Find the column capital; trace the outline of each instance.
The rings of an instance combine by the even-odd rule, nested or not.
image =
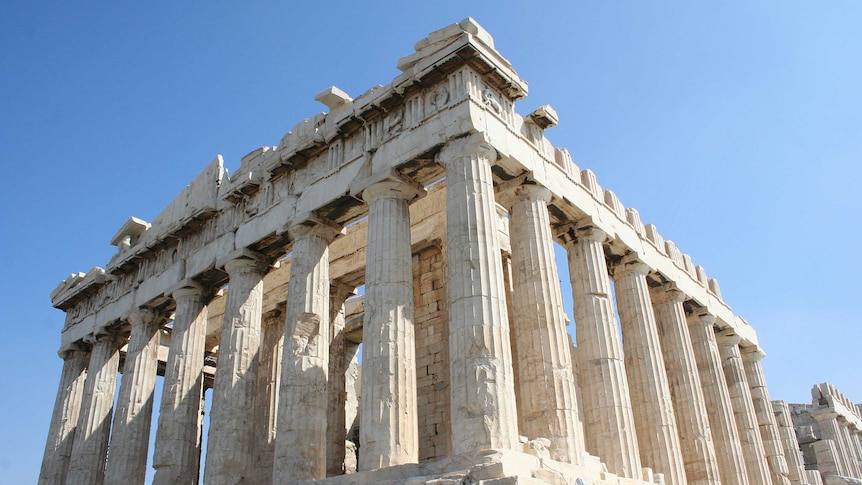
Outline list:
[[[148,307],[140,307],[130,310],[128,320],[132,327],[148,324],[150,324],[156,319],[159,314],[158,312]]]
[[[396,169],[388,169],[390,170],[375,174],[351,184],[350,191],[351,195],[362,199],[366,204],[370,204],[376,200],[383,197],[397,198],[406,200],[410,202],[425,195],[427,193],[422,185],[417,182],[402,176]]]
[[[287,230],[291,241],[312,237],[320,238],[329,243],[339,235],[344,234],[344,228],[328,220],[319,217],[313,214],[307,213],[307,214],[293,218],[288,224]]]
[[[640,259],[638,253],[630,252],[624,256],[615,266],[613,271],[615,276],[623,276],[631,273],[636,275],[645,276],[650,272],[651,268],[644,262]]]
[[[818,422],[825,421],[831,419],[836,419],[837,421],[838,413],[834,409],[830,408],[826,408],[822,409],[811,410],[810,414],[814,420]]]
[[[230,254],[220,260],[216,266],[223,266],[224,270],[230,275],[245,272],[265,272],[271,265],[267,259],[263,255],[247,249],[241,249]]]
[[[607,233],[595,225],[590,217],[557,227],[555,235],[561,239],[565,245],[576,243],[579,241],[587,241],[603,243],[607,238]]]
[[[545,187],[537,183],[532,182],[526,175],[510,181],[517,183],[509,185],[508,183],[498,188],[496,198],[509,212],[515,203],[525,200],[541,200],[546,204],[550,202],[552,198],[552,192]]]
[[[119,347],[126,343],[127,339],[114,329],[109,330],[109,329],[104,328],[83,338],[85,342],[94,345],[104,342],[114,342],[115,346]]]
[[[743,360],[746,362],[754,362],[762,360],[766,355],[766,354],[763,350],[756,346],[751,346],[747,347],[741,347],[740,350],[742,354]]]
[[[702,326],[713,326],[716,320],[716,316],[708,312],[708,310],[704,307],[699,307],[692,312],[687,318],[688,325],[694,325],[698,324]]]
[[[682,303],[687,299],[687,295],[683,291],[679,290],[675,283],[669,282],[658,287],[652,288],[650,292],[653,303],[661,303],[670,301],[676,303]]]
[[[716,338],[719,345],[724,346],[737,346],[741,341],[741,337],[731,328],[726,328],[716,332]]]
[[[438,163],[445,165],[464,156],[477,155],[485,158],[492,162],[496,161],[498,154],[496,150],[486,138],[481,133],[475,133],[466,137],[454,139],[445,144],[437,156]]]

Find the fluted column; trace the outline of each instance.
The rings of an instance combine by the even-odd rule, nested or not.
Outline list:
[[[87,373],[87,367],[89,359],[89,352],[73,348],[62,353],[64,363],[49,429],[49,433],[45,449],[38,484],[43,485],[64,485],[69,467],[69,460],[74,440]]]
[[[788,476],[792,485],[802,485],[807,483],[804,466],[801,456],[799,445],[794,429],[788,403],[784,401],[777,400],[772,402],[772,406],[775,417],[779,435],[783,449],[785,458],[788,468]]]
[[[419,194],[417,188],[405,182],[390,179],[371,185],[363,190],[362,197],[369,206],[368,224],[365,302],[363,333],[360,422],[360,441],[359,470],[368,470],[401,464],[418,462],[418,430],[416,394],[416,379],[412,258],[411,254],[409,202]]]
[[[294,242],[287,299],[282,362],[282,376],[280,385],[276,443],[272,483],[281,484],[296,483],[303,480],[321,479],[326,476],[327,383],[330,337],[330,307],[329,244],[338,232],[326,224],[295,224],[288,230]]]
[[[254,422],[258,366],[258,353],[260,342],[263,296],[263,278],[268,267],[250,255],[230,260],[224,266],[229,278],[213,393],[213,399],[208,439],[205,472],[205,482],[209,485],[244,483],[253,479],[255,459],[254,453],[256,442]]]
[[[817,422],[821,440],[830,440],[835,449],[836,459],[836,466],[839,474],[847,476],[852,472],[849,463],[849,458],[844,449],[840,434],[841,432],[837,420],[837,413],[830,409],[816,410],[810,414]]]
[[[329,352],[329,370],[327,387],[328,403],[327,428],[327,476],[332,476],[344,474],[346,470],[345,466],[347,431],[346,414],[347,388],[347,371],[349,360],[347,354],[347,342],[344,334],[345,316],[345,300],[355,293],[354,287],[338,283],[333,283],[330,288],[330,323],[331,340]]]
[[[847,470],[851,477],[862,478],[862,473],[860,473],[860,465],[859,460],[856,454],[855,446],[850,435],[847,421],[843,416],[839,416],[838,419],[839,432],[840,440],[848,461]]]
[[[686,478],[676,422],[655,319],[646,278],[650,267],[632,255],[625,257],[614,269],[615,292],[625,352],[625,362],[642,465],[652,468],[654,472],[665,474],[666,482],[672,484],[686,484]]]
[[[126,353],[116,410],[114,417],[104,483],[121,485],[132,484],[141,484],[145,482],[156,376],[158,360],[160,316],[151,309],[140,308],[129,313],[131,333]]]
[[[764,449],[769,471],[771,475],[773,485],[790,485],[788,466],[785,457],[766,383],[761,361],[765,354],[755,347],[742,354],[745,373],[749,387],[754,411]]]
[[[599,457],[612,473],[631,478],[641,479],[641,464],[620,334],[614,314],[608,270],[602,243],[607,236],[598,228],[587,226],[569,230],[564,236],[566,245],[573,296],[579,375],[583,399],[582,403],[586,447],[588,452]]]
[[[721,477],[723,485],[749,485],[748,475],[734,416],[733,406],[725,377],[713,327],[715,316],[707,313],[697,313],[686,317],[704,396]],[[755,482],[750,485],[762,485]]]
[[[280,310],[273,310],[263,317],[261,344],[259,350],[259,366],[255,410],[255,418],[254,427],[256,428],[257,442],[255,450],[255,485],[265,485],[271,483],[277,426],[278,394],[281,372],[281,360],[283,348],[284,328],[284,313]]]
[[[101,485],[104,481],[104,473],[119,363],[119,349],[124,342],[113,333],[97,335],[91,351],[87,377],[84,388],[80,413],[75,436],[66,483],[75,484]]]
[[[551,197],[549,189],[534,185],[519,186],[507,197],[510,214],[510,231],[513,292],[512,292],[513,339],[518,380],[520,433],[531,439],[543,437],[551,441],[550,456],[557,461],[581,463],[585,449],[583,432],[578,417],[578,407],[573,368],[558,273],[555,262],[553,242],[547,205]]]
[[[832,439],[820,439],[812,444],[815,454],[817,464],[817,468],[823,478],[829,475],[848,476],[848,473],[840,456],[837,443]]]
[[[205,343],[208,311],[203,290],[195,286],[184,286],[175,290],[172,295],[176,303],[168,355],[166,363],[156,437],[153,465],[155,470],[154,485],[189,485],[198,483],[201,447],[201,422]]]
[[[728,387],[741,444],[746,463],[746,468],[749,478],[749,483],[771,485],[771,478],[764,448],[752,401],[751,393],[746,377],[739,347],[740,337],[734,333],[732,329],[727,329],[717,333],[717,340],[722,361],[723,370]]]
[[[685,294],[671,286],[667,285],[651,290],[651,297],[664,359],[664,363],[675,413],[686,477],[689,485],[720,485],[720,474],[705,401],[690,336],[686,322],[683,302],[686,298]]]
[[[493,449],[516,449],[518,436],[511,349],[497,221],[491,165],[496,160],[496,151],[479,137],[475,135],[469,138],[452,141],[438,155],[446,171],[449,329],[452,448],[453,454]]]

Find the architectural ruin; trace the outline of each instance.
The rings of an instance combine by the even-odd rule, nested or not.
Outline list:
[[[231,176],[218,156],[151,223],[131,217],[110,241],[119,249],[107,266],[69,276],[51,295],[54,306],[66,312],[59,353],[64,363],[40,477],[40,484],[144,483],[151,433],[155,434],[153,462],[156,484],[302,483],[525,484],[800,484],[817,482],[804,471],[785,406],[773,407],[765,384],[756,332],[722,300],[718,283],[611,191],[603,190],[590,170],[577,167],[566,149],[553,147],[542,132],[558,123],[555,111],[547,105],[524,117],[515,112],[515,102],[527,95],[527,85],[495,49],[492,37],[470,18],[430,34],[397,64],[402,73],[386,86],[376,86],[355,99],[333,86],[316,96],[329,110],[300,122],[275,145],[251,151]],[[567,251],[577,339],[571,342],[554,255],[555,241]],[[212,388],[206,457],[201,457],[203,390]],[[157,376],[163,376],[162,401],[152,402]],[[150,430],[155,406],[159,425]],[[363,284],[364,296],[352,297]]]

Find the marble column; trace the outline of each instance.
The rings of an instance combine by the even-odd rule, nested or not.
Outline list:
[[[336,235],[337,230],[324,223],[299,223],[291,226],[289,230],[293,245],[287,300],[277,423],[278,428],[273,471],[273,483],[290,484],[305,480],[323,479],[326,475],[327,411],[328,407],[327,388],[330,336],[330,307],[329,244]]]
[[[364,471],[389,466],[418,462],[418,427],[417,410],[412,257],[411,248],[409,202],[420,194],[420,189],[402,181],[388,179],[365,188],[361,196],[369,207],[368,223],[366,277],[361,386],[359,469]]]
[[[172,295],[176,305],[168,355],[166,363],[156,437],[153,465],[155,470],[154,485],[189,485],[198,483],[201,448],[201,424],[205,343],[208,311],[204,292],[197,286],[184,286],[175,290]]]
[[[151,309],[143,308],[132,311],[129,315],[131,334],[128,343],[110,441],[105,477],[105,483],[121,485],[132,484],[143,484],[146,478],[147,464],[157,367],[160,336],[159,329],[162,322],[161,316]]]
[[[750,483],[768,485],[772,483],[764,449],[748,383],[746,377],[739,346],[741,338],[730,329],[719,332],[716,336],[722,361],[722,365],[730,396],[742,448]]]
[[[582,463],[585,449],[583,432],[578,417],[578,407],[573,368],[558,273],[555,261],[553,242],[547,205],[551,197],[549,189],[534,185],[523,185],[509,195],[511,255],[513,337],[519,396],[518,405],[520,433],[529,439],[546,438],[551,441],[550,454],[554,460],[572,463]]]
[[[496,159],[496,151],[479,136],[450,141],[437,156],[444,166],[446,175],[448,284],[452,454],[494,449],[516,449],[518,445],[517,415],[508,320],[491,165]]]
[[[330,331],[331,339],[329,351],[329,365],[327,389],[328,401],[327,430],[327,476],[343,475],[346,471],[345,467],[347,431],[347,414],[346,410],[347,394],[347,372],[349,361],[347,354],[348,343],[344,335],[345,315],[345,300],[355,293],[355,289],[351,286],[335,283],[330,286]]]
[[[98,335],[93,343],[75,436],[66,483],[75,484],[101,485],[104,481],[104,474],[119,362],[119,349],[125,342],[114,333]]]
[[[748,485],[749,481],[741,443],[735,422],[733,406],[724,373],[713,326],[716,318],[712,314],[697,312],[687,317],[687,322],[710,423],[721,479],[723,485]],[[755,482],[750,485],[762,485]]]
[[[671,285],[666,285],[651,290],[651,297],[662,350],[664,355],[664,363],[675,413],[687,483],[691,485],[719,485],[721,481],[716,453],[697,365],[686,321],[683,303],[687,296]]]
[[[625,353],[625,363],[642,465],[652,468],[654,472],[663,473],[668,483],[677,484],[687,483],[677,428],[662,351],[646,278],[650,268],[632,254],[623,258],[614,269],[615,292]]]
[[[69,467],[69,460],[75,435],[86,377],[89,358],[89,352],[84,350],[72,349],[64,351],[61,355],[64,361],[59,387],[50,424],[48,439],[45,449],[38,484],[43,485],[64,485]]]
[[[849,457],[844,449],[843,443],[840,436],[841,432],[837,420],[837,413],[830,409],[815,410],[810,413],[817,423],[821,439],[831,441],[835,450],[836,458],[836,466],[840,474],[848,477],[851,472]]]
[[[828,475],[848,476],[848,474],[839,453],[837,443],[831,439],[822,439],[814,442],[812,445],[815,454],[818,470],[824,479]]]
[[[860,473],[860,465],[852,438],[850,434],[848,424],[844,416],[838,416],[839,436],[843,450],[847,458],[847,472],[853,477],[858,478],[862,478],[862,473]]]
[[[231,259],[224,266],[229,278],[213,393],[213,400],[208,438],[204,480],[208,485],[235,484],[253,480],[254,474],[256,435],[254,420],[258,366],[258,352],[260,344],[263,297],[263,278],[269,266],[251,255]]]
[[[278,393],[280,382],[284,332],[284,315],[281,309],[270,311],[262,320],[262,334],[259,352],[259,364],[255,410],[255,423],[257,442],[255,449],[254,484],[265,485],[271,483],[277,425]]]
[[[777,426],[772,404],[770,400],[761,361],[765,354],[755,347],[753,347],[742,353],[742,357],[746,379],[748,383],[752,400],[752,404],[763,445],[767,462],[773,485],[790,485],[789,472]]]
[[[775,417],[779,435],[783,449],[785,458],[788,468],[788,476],[792,485],[802,485],[807,483],[804,466],[799,445],[794,429],[788,403],[784,401],[777,400],[772,402],[772,406]]]
[[[583,399],[582,403],[586,448],[588,452],[599,457],[611,472],[624,477],[640,479],[642,470],[620,334],[614,313],[608,269],[602,244],[607,235],[598,228],[586,226],[572,229],[563,235],[568,255],[569,270],[572,287],[576,329],[579,376]]]

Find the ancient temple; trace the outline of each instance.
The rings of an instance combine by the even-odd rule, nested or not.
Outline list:
[[[482,27],[468,19],[430,34],[397,64],[401,75],[354,98],[334,86],[316,96],[328,111],[300,122],[276,144],[251,151],[231,175],[218,156],[150,223],[132,216],[110,241],[119,249],[105,267],[71,275],[51,294],[53,305],[67,313],[59,351],[64,363],[40,477],[42,484],[143,484],[151,450],[157,484],[291,484],[295,483],[558,484],[819,484],[818,475],[805,472],[786,407],[771,403],[760,362],[763,355],[753,328],[723,301],[718,283],[611,191],[602,189],[591,170],[579,168],[565,149],[552,146],[543,133],[559,121],[550,105],[521,117],[514,108],[528,89]],[[553,244],[566,248],[574,305],[574,323],[566,320]],[[206,455],[201,457],[204,390],[212,389]],[[152,402],[157,379],[162,379],[162,402]],[[566,326],[575,325],[575,343]]]

